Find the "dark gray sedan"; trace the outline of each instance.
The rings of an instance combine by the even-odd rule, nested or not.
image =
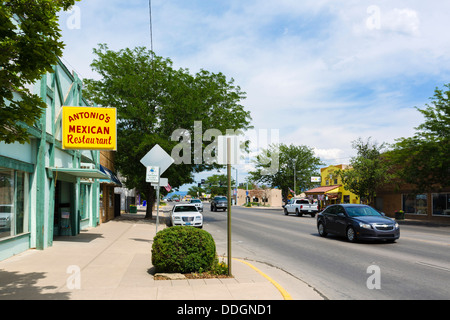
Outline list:
[[[317,226],[320,237],[326,237],[328,233],[345,236],[350,242],[354,242],[358,240],[386,240],[392,242],[400,238],[400,234],[399,225],[392,219],[387,217],[373,208],[367,205],[353,204],[342,204],[338,205],[332,205],[328,207],[317,216]]]

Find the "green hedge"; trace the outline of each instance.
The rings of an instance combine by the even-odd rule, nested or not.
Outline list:
[[[213,237],[206,231],[192,227],[176,226],[175,227],[167,228],[157,233],[154,239],[152,247],[152,262],[157,272],[172,273],[186,273],[210,271],[215,265],[216,261],[216,247]]]

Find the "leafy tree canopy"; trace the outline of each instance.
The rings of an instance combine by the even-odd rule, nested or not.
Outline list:
[[[283,197],[286,198],[289,193],[289,189],[294,189],[294,169],[295,171],[295,193],[308,190],[315,185],[311,182],[311,177],[317,174],[319,167],[323,164],[319,158],[315,156],[313,149],[307,146],[301,146],[280,144],[278,145],[272,145],[257,156],[254,162],[255,166],[255,171],[249,172],[250,180],[252,181],[266,183],[272,187],[277,187],[282,190]],[[268,174],[268,168],[273,167],[273,161],[278,161],[278,169]]]
[[[0,140],[9,143],[17,142],[24,143],[29,141],[29,136],[25,127],[21,125],[20,121],[30,126],[40,119],[43,111],[46,107],[46,103],[37,95],[30,92],[30,86],[38,80],[47,72],[53,72],[53,67],[57,62],[57,58],[62,55],[64,45],[62,41],[59,27],[57,13],[62,10],[66,10],[78,0],[12,0],[0,2]]]
[[[228,178],[226,174],[215,174],[213,175],[208,177],[203,185],[203,187],[206,191],[207,193],[211,194],[211,198],[217,195],[220,195],[227,196]],[[231,178],[231,185],[234,190],[235,184],[235,180]]]
[[[431,104],[426,104],[424,109],[416,108],[420,113],[424,114],[425,122],[416,128],[417,131],[413,137],[397,139],[396,143],[392,146],[392,150],[387,153],[387,157],[390,161],[394,175],[399,183],[408,183],[414,185],[417,192],[425,192],[450,186],[450,84],[446,84],[443,89],[436,88],[434,96],[430,98]]]
[[[373,204],[376,194],[376,189],[387,181],[389,180],[388,171],[388,165],[381,155],[386,147],[385,143],[379,144],[376,142],[372,142],[370,137],[366,142],[360,138],[352,142],[352,147],[357,151],[357,155],[350,160],[350,164],[353,169],[341,170],[336,171],[337,175],[341,177],[345,189],[348,190],[357,195],[362,199],[366,200],[369,204]]]
[[[222,73],[212,73],[204,69],[193,75],[186,69],[174,69],[172,61],[155,55],[144,47],[128,48],[117,51],[110,50],[106,44],[101,44],[94,52],[97,57],[90,66],[100,75],[101,80],[87,80],[87,98],[98,105],[117,108],[118,118],[118,149],[115,166],[127,180],[125,185],[129,188],[136,188],[147,197],[149,204],[154,204],[155,193],[150,184],[145,182],[145,168],[139,160],[158,143],[169,154],[180,142],[178,137],[172,142],[172,134],[178,129],[184,129],[186,134],[180,138],[192,147],[190,151],[208,146],[215,137],[195,137],[195,121],[201,122],[201,134],[210,129],[216,129],[223,135],[227,129],[236,130],[244,130],[250,128],[250,115],[240,103],[245,97],[245,93]],[[162,176],[168,178],[171,186],[177,188],[184,184],[193,183],[193,173],[219,168],[217,164],[207,164],[194,159],[192,154],[188,154],[188,161],[172,165]],[[151,217],[151,206],[147,206],[147,218]]]

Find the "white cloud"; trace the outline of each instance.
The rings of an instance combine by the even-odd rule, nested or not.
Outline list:
[[[348,157],[344,157],[344,151],[340,149],[335,148],[329,149],[318,149],[314,148],[314,152],[316,156],[328,161],[331,160],[336,163],[340,162],[340,160],[345,160],[344,162],[348,163],[349,159]]]

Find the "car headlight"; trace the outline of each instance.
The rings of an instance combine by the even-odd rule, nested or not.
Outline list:
[[[395,223],[395,229],[398,229],[399,228],[399,224],[397,223]]]
[[[178,216],[174,216],[173,219],[175,220],[179,220],[182,219]]]
[[[372,229],[372,226],[369,224],[364,223],[360,222],[359,225],[361,228],[370,229]]]
[[[200,216],[196,216],[195,220],[200,220],[203,218]]]

